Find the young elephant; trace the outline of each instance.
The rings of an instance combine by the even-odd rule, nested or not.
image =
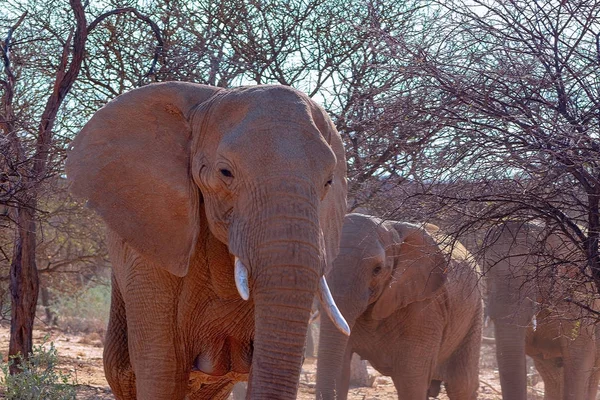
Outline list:
[[[361,214],[348,214],[344,222],[340,252],[328,277],[332,294],[342,313],[351,327],[351,337],[343,337],[328,320],[321,321],[316,396],[317,400],[346,399],[349,387],[350,361],[353,353],[357,353],[381,373],[392,377],[400,399],[415,400],[437,395],[441,381],[445,382],[449,398],[453,400],[475,400],[478,386],[479,357],[481,341],[482,305],[475,263],[471,261],[469,253],[458,243],[445,243],[437,227],[427,224],[423,227],[403,222],[387,221]]]

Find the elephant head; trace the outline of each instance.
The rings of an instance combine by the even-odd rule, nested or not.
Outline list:
[[[96,113],[74,140],[67,159],[67,173],[74,193],[88,199],[88,203],[123,240],[151,263],[182,277],[186,275],[198,246],[199,229],[206,223],[214,237],[227,245],[232,258],[230,274],[236,273],[236,284],[243,298],[251,297],[255,308],[254,351],[250,384],[252,395],[261,398],[277,392],[277,398],[294,398],[299,376],[306,330],[313,298],[319,287],[322,300],[330,297],[323,275],[337,253],[342,222],[346,209],[346,170],[344,152],[340,137],[327,114],[306,96],[290,88],[281,86],[255,86],[228,90],[190,83],[168,82],[139,88],[116,98]],[[280,372],[275,382],[272,373],[275,369]],[[328,306],[335,313],[334,304]]]
[[[386,221],[370,216],[358,214],[350,214],[345,217],[340,246],[340,252],[328,277],[328,281],[334,298],[351,329],[360,317],[371,321],[384,319],[413,302],[421,301],[434,296],[446,281],[445,267],[447,263],[445,256],[432,236],[437,228],[432,225],[426,225],[426,229],[409,223]],[[341,366],[348,361],[348,339],[342,335],[327,321],[322,321],[319,349],[317,387],[317,398],[332,399],[337,390],[339,399],[345,398],[344,390],[335,389],[342,378]]]

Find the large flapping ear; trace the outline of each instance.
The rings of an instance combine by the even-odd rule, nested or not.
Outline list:
[[[320,215],[321,226],[323,233],[324,243],[326,255],[326,264],[324,273],[327,274],[331,269],[333,265],[333,261],[337,256],[339,252],[339,246],[343,222],[347,211],[347,171],[345,153],[341,137],[327,113],[321,108],[311,101],[312,114],[314,122],[326,141],[330,146],[336,158],[336,165],[334,170],[332,183],[329,192],[321,204]]]
[[[195,245],[199,229],[199,210],[200,192],[193,183],[189,172],[191,131],[188,119],[197,105],[203,103],[220,90],[209,86],[178,82],[168,82],[148,86],[133,90],[112,100],[95,114],[73,141],[67,158],[66,169],[73,193],[88,200],[88,205],[99,213],[111,229],[115,231],[131,246],[150,261],[159,265],[178,276],[184,276],[187,272],[190,257]]]
[[[446,271],[447,261],[438,245],[431,235],[424,229],[418,226],[406,223],[394,222],[383,223],[385,228],[395,230],[397,234],[391,247],[393,249],[394,267],[390,281],[373,307],[372,314],[373,319],[385,319],[395,311],[404,307],[411,303],[424,300],[433,297],[446,281]]]

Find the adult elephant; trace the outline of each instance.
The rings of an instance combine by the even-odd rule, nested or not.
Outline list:
[[[531,357],[544,382],[546,400],[595,400],[598,385],[600,361],[599,353],[598,330],[591,321],[590,316],[580,307],[564,299],[584,301],[594,290],[584,283],[580,268],[581,260],[573,244],[564,235],[541,224],[527,222],[509,221],[493,228],[487,233],[484,243],[484,265],[488,292],[487,307],[495,328],[497,358],[503,399],[512,400],[527,400],[526,354]],[[600,305],[597,301],[593,308],[597,310]]]
[[[324,299],[330,298],[324,276],[326,266],[338,252],[339,238],[346,207],[346,165],[341,138],[326,113],[303,94],[284,86],[261,86],[226,89],[179,82],[149,85],[117,97],[97,112],[77,136],[68,155],[67,172],[74,193],[85,198],[107,223],[110,256],[113,264],[113,290],[104,359],[106,377],[118,399],[183,399],[191,389],[190,399],[225,399],[236,381],[249,379],[248,399],[295,399],[312,301],[317,292]],[[344,329],[345,322],[338,314],[338,324]],[[336,313],[334,303],[325,308]]]
[[[441,381],[445,382],[449,399],[475,400],[478,387],[479,354],[481,342],[482,304],[475,264],[469,254],[460,244],[447,241],[435,226],[428,224],[422,226],[401,222],[387,221],[361,214],[350,214],[345,218],[339,254],[328,277],[333,297],[352,329],[350,337],[343,336],[329,321],[324,320],[321,324],[317,370],[316,399],[347,399],[351,356],[355,353],[368,360],[379,372],[392,378],[400,399],[414,400],[438,396]]]

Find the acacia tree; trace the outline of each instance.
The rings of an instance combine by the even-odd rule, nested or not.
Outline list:
[[[8,178],[3,180],[3,203],[11,217],[15,233],[10,266],[11,322],[10,355],[20,354],[27,356],[32,348],[32,332],[39,287],[39,280],[36,260],[38,223],[43,183],[58,172],[63,153],[57,151],[55,130],[60,124],[65,101],[80,73],[86,53],[85,48],[90,33],[104,20],[112,15],[129,13],[144,21],[154,29],[155,25],[146,17],[133,8],[123,8],[104,12],[89,24],[86,18],[86,12],[80,0],[70,0],[68,9],[64,10],[32,3],[23,4],[9,2],[7,9],[10,13],[2,18],[5,22],[13,20],[0,47],[4,77],[0,82],[3,91],[0,106],[0,126],[2,130],[3,157],[2,172]],[[11,372],[17,372],[18,366],[14,365]]]
[[[562,231],[576,246],[584,263],[582,273],[600,289],[600,260],[598,248],[600,231],[600,98],[598,74],[600,55],[600,3],[586,0],[575,2],[553,1],[533,2],[518,0],[499,1],[491,0],[457,1],[433,2],[425,18],[436,12],[437,20],[416,37],[403,38],[380,30],[381,40],[386,42],[389,57],[410,56],[411,78],[423,83],[437,98],[436,116],[443,126],[432,145],[420,153],[412,178],[414,196],[407,196],[413,206],[425,207],[439,216],[450,217],[455,233],[463,233],[466,229],[509,218],[540,219]]]

